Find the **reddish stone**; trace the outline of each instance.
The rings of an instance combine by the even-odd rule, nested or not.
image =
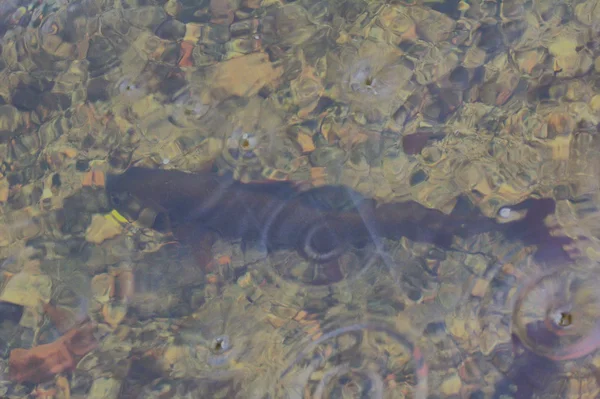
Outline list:
[[[54,342],[42,345],[29,349],[23,349],[19,348],[11,351],[9,359],[9,378],[14,381],[19,382],[26,382],[38,383],[52,379],[56,374],[67,371],[72,371],[81,357],[95,348],[97,343],[93,335],[93,327],[90,322],[70,330],[60,338]]]

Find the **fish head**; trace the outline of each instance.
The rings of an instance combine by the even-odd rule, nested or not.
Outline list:
[[[152,228],[160,232],[165,232],[170,231],[171,227],[170,218],[167,211],[161,204],[156,202],[152,196],[147,195],[146,189],[142,189],[139,183],[145,182],[150,186],[147,179],[142,176],[134,176],[126,172],[122,174],[108,174],[106,182],[106,193],[110,206],[130,222],[136,222],[144,227]]]

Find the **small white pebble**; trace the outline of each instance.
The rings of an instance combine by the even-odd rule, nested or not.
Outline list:
[[[170,160],[167,158],[163,158],[162,160],[162,164],[165,165],[169,164]]]
[[[511,212],[512,212],[510,208],[506,207],[499,210],[499,216],[503,218],[508,218],[511,216]]]

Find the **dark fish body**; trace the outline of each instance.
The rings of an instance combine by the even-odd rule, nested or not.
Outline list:
[[[151,227],[165,231],[183,226],[193,226],[195,235],[202,231],[218,233],[222,237],[234,239],[239,238],[249,241],[260,240],[271,250],[302,247],[306,239],[317,242],[324,248],[336,247],[342,243],[367,240],[369,233],[363,220],[357,212],[356,203],[346,204],[351,210],[336,209],[334,204],[342,197],[349,197],[347,188],[329,186],[300,193],[292,183],[283,182],[243,184],[225,176],[220,176],[210,173],[194,174],[178,171],[131,168],[120,175],[108,175],[106,188],[114,208],[135,220],[145,208],[151,208],[159,214]],[[362,201],[357,194],[351,193],[358,201]]]
[[[379,237],[398,239],[402,237],[448,247],[456,236],[465,237],[490,231],[501,231],[509,238],[521,240],[527,244],[536,245],[553,256],[561,255],[562,243],[554,242],[542,220],[553,211],[554,202],[548,199],[528,200],[515,206],[528,211],[522,220],[502,224],[482,215],[478,211],[443,213],[412,201],[379,205],[344,186],[327,186],[301,191],[291,182],[243,183],[212,173],[190,173],[174,170],[149,169],[133,167],[122,174],[108,176],[106,188],[113,207],[133,219],[137,219],[141,213],[150,209],[155,215],[150,227],[163,231],[184,231],[196,239],[205,233],[215,233],[225,238],[262,242],[268,250],[294,249],[311,260],[326,262],[337,257],[350,245],[363,245]]]
[[[121,175],[108,175],[106,187],[111,203],[116,209],[130,213],[136,211],[135,204],[153,208],[160,212],[169,215],[171,223],[176,224],[183,222],[177,219],[186,213],[190,213],[201,204],[210,209],[210,198],[227,185],[217,177],[211,174],[201,174],[193,175],[185,172],[148,169],[142,168],[130,168]]]

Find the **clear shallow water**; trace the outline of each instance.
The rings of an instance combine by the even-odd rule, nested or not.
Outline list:
[[[0,4],[2,38],[0,60],[0,178],[2,274],[0,344],[3,397],[18,398],[49,392],[53,397],[144,398],[594,398],[598,396],[598,237],[598,59],[596,2],[404,2],[110,1],[32,2],[14,0]]]

